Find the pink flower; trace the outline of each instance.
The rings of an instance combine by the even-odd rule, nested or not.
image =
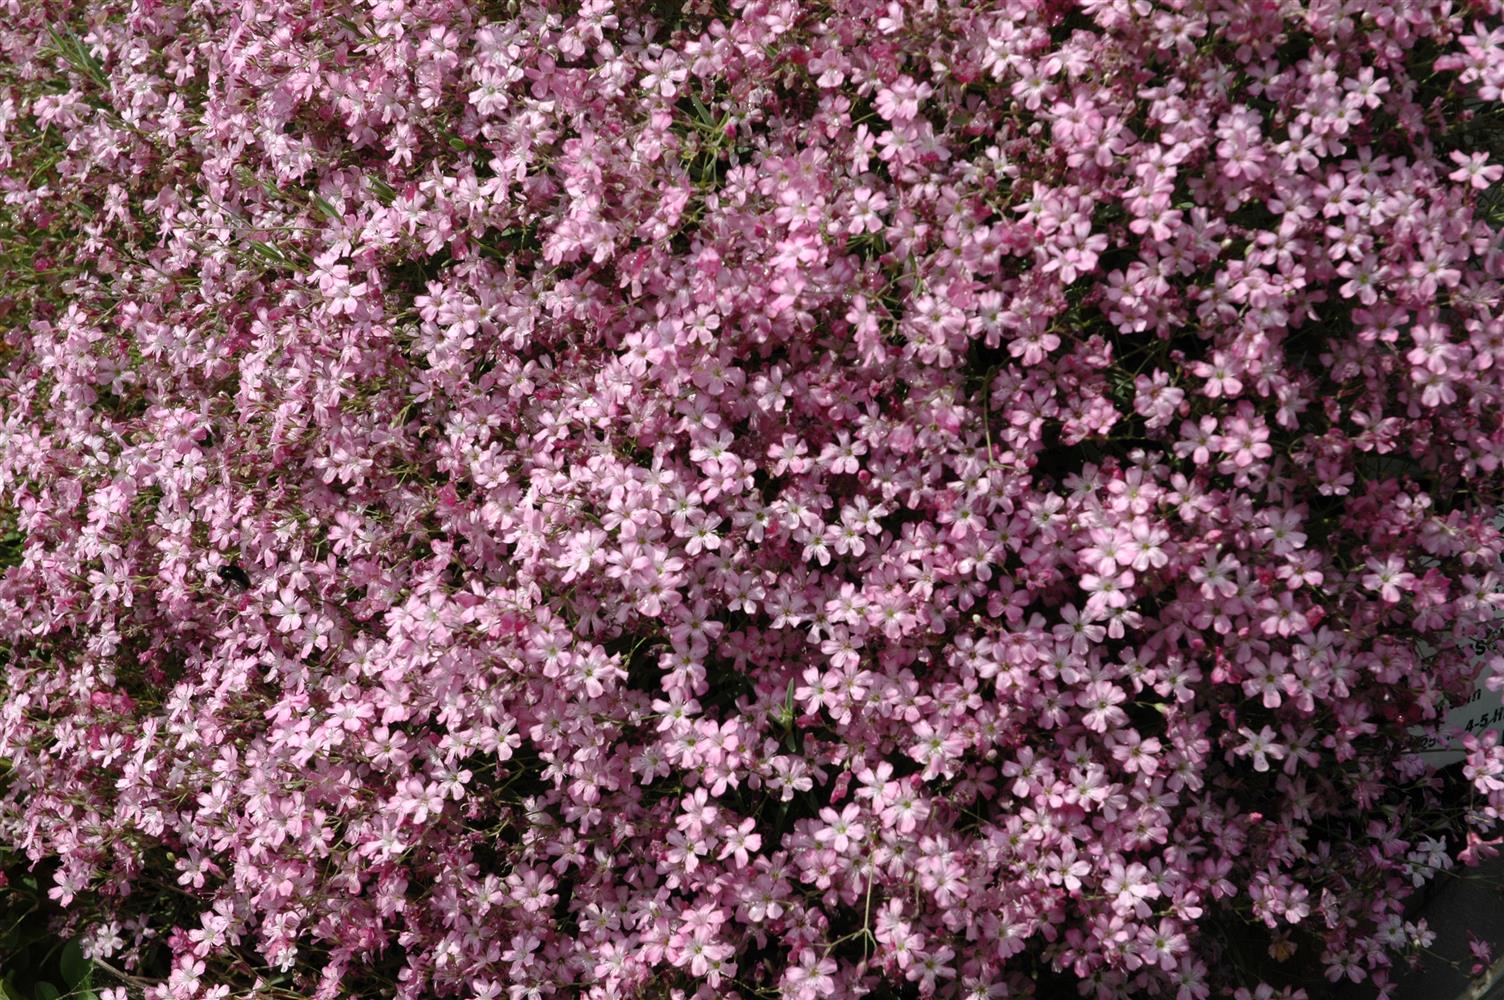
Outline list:
[[[1453,181],[1470,184],[1475,189],[1486,190],[1504,178],[1504,166],[1488,164],[1489,157],[1485,151],[1470,154],[1454,150],[1450,155],[1453,162],[1460,166],[1447,176]]]
[[[1119,706],[1127,697],[1125,693],[1115,685],[1105,681],[1093,681],[1087,685],[1083,692],[1078,697],[1078,703],[1085,711],[1081,721],[1087,728],[1095,732],[1104,733],[1111,727],[1127,721],[1127,715]]]
[[[1156,4],[1091,0],[1066,24],[1056,4],[659,4],[495,4],[157,0],[127,5],[9,3],[1,22],[0,165],[7,267],[0,276],[0,760],[1,870],[38,862],[90,954],[130,972],[166,969],[146,1000],[255,992],[245,969],[269,967],[317,1000],[378,993],[526,1000],[552,995],[998,996],[1044,963],[1087,995],[1296,1000],[1218,959],[1218,920],[1261,920],[1281,961],[1295,944],[1337,979],[1392,987],[1395,963],[1433,932],[1396,914],[1407,893],[1449,867],[1498,853],[1504,783],[1497,717],[1459,696],[1504,680],[1495,640],[1504,544],[1492,505],[1504,494],[1504,264],[1490,192],[1504,177],[1476,133],[1504,100],[1504,27],[1415,4]],[[1429,772],[1460,749],[1469,808],[1445,809]]]
[[[1362,577],[1362,584],[1369,589],[1378,591],[1381,599],[1388,603],[1398,603],[1402,598],[1403,592],[1411,588],[1417,579],[1414,574],[1404,571],[1404,563],[1398,556],[1390,556],[1382,562],[1375,558],[1370,558],[1367,563],[1370,572]]]
[[[1248,727],[1240,727],[1238,733],[1246,739],[1233,751],[1240,756],[1251,756],[1255,771],[1264,772],[1269,771],[1269,758],[1282,759],[1286,756],[1287,748],[1275,741],[1276,733],[1267,724],[1256,733]]]
[[[845,852],[854,842],[862,840],[866,835],[866,826],[857,820],[861,815],[861,809],[853,803],[844,807],[838,814],[834,809],[824,808],[820,812],[821,827],[816,830],[814,838],[817,843],[827,844],[837,852]]]

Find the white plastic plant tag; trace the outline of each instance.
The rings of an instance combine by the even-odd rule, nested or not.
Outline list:
[[[1411,729],[1418,738],[1411,750],[1425,756],[1426,761],[1435,768],[1462,761],[1465,757],[1462,742],[1466,735],[1479,735],[1490,730],[1504,732],[1504,692],[1489,691],[1484,685],[1485,675],[1481,675],[1472,695],[1467,701],[1446,711],[1442,728],[1442,739],[1419,738],[1420,728]]]
[[[1472,695],[1464,703],[1448,708],[1445,712],[1439,738],[1423,738],[1419,727],[1410,730],[1417,738],[1410,751],[1422,754],[1432,767],[1441,767],[1464,760],[1463,740],[1466,735],[1480,736],[1490,730],[1499,731],[1504,742],[1504,691],[1489,691],[1485,683],[1492,673],[1485,665],[1486,661],[1499,651],[1504,637],[1504,618],[1494,622],[1483,636],[1472,644],[1474,658],[1481,668]],[[1504,531],[1504,511],[1494,523]],[[1428,654],[1431,650],[1422,648],[1422,655]]]

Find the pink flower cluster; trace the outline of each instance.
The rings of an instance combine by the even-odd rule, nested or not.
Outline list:
[[[1,840],[47,866],[65,921],[150,1000],[216,999],[290,978],[307,996],[614,997],[1298,997],[1338,979],[1379,984],[1429,931],[1404,917],[1405,896],[1442,870],[1496,850],[1504,830],[1504,747],[1471,739],[1462,806],[1408,742],[1476,679],[1470,641],[1500,613],[1504,336],[1497,160],[1504,52],[1499,0],[822,0],[487,0],[0,0],[0,503],[25,543],[1,579]]]

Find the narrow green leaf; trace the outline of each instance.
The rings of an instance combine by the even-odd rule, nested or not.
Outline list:
[[[63,58],[71,63],[69,47],[54,27],[48,25],[47,30],[49,36]]]
[[[368,182],[377,195],[384,203],[388,204],[395,199],[397,195],[397,191],[384,181],[378,178],[370,177]]]
[[[708,125],[713,124],[714,120],[709,110],[700,99],[697,95],[691,94],[690,97],[692,103],[702,121]]]
[[[84,67],[85,71],[91,76],[103,87],[108,87],[108,78],[104,71],[103,67],[84,44],[79,39],[75,38],[73,40],[80,64]]]
[[[69,30],[66,38],[50,25],[47,32],[64,60],[80,72],[89,77],[102,88],[108,89],[108,79],[101,65],[93,56],[85,45]]]
[[[251,248],[265,258],[280,265],[285,265],[289,263],[288,258],[277,248],[269,244],[259,241],[250,241]]]
[[[317,208],[332,221],[338,222],[341,216],[338,210],[330,203],[319,195],[313,195],[312,199]]]

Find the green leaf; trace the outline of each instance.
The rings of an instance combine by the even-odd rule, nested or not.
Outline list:
[[[332,221],[338,222],[341,216],[337,209],[325,199],[317,195],[313,195],[312,199],[316,206]]]
[[[54,985],[49,982],[37,982],[35,989],[35,994],[38,1000],[59,1000],[61,993]]]
[[[61,953],[60,964],[64,979],[70,990],[76,989],[81,982],[87,977],[92,968],[92,962],[83,956],[81,946],[78,938],[74,938],[66,943]]]
[[[102,67],[83,43],[69,30],[66,38],[55,29],[49,26],[47,30],[54,43],[65,60],[76,69],[92,79],[101,89],[108,89],[108,79]]]
[[[256,175],[253,176],[256,182],[269,197],[282,200],[287,200],[287,195],[277,184],[267,178]]]
[[[690,97],[692,103],[703,122],[708,125],[713,124],[714,120],[709,110],[700,99],[697,95],[691,94]]]
[[[83,43],[77,39],[73,39],[79,61],[84,67],[86,72],[103,88],[108,89],[108,79],[102,66]]]
[[[285,265],[289,263],[288,258],[277,248],[261,241],[250,241],[250,247],[265,258],[280,265]]]
[[[464,139],[456,136],[450,136],[447,141],[449,146],[456,151],[464,152],[468,150],[469,146]]]
[[[397,191],[384,181],[378,178],[370,177],[367,180],[371,187],[385,204],[389,204],[397,197]]]

